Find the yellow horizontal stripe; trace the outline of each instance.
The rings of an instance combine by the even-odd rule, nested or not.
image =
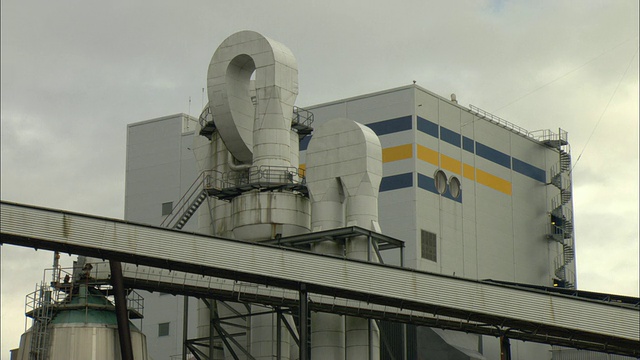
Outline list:
[[[459,175],[461,174],[462,163],[460,161],[442,154],[440,154],[441,167],[446,170],[448,170],[455,173]]]
[[[475,181],[475,170],[472,166],[467,164],[463,164],[463,175],[464,177],[473,181]]]
[[[438,157],[438,152],[435,151],[420,145],[417,145],[417,155],[418,159],[425,161],[434,165],[439,166]]]
[[[421,145],[417,145],[417,157],[419,159],[457,174],[461,174],[468,179],[501,192],[508,195],[512,195],[512,185],[509,181],[473,167],[458,160],[439,153]],[[403,145],[392,147],[382,149],[382,159],[383,163],[413,158],[413,148],[411,143]],[[300,164],[299,169],[303,175],[306,170],[306,164]]]
[[[512,187],[510,182],[501,178],[478,169],[476,169],[477,182],[481,184],[489,187],[504,193],[508,195],[512,195]]]
[[[413,149],[412,144],[407,144],[399,146],[391,147],[382,149],[382,162],[384,163],[401,160],[408,159],[413,157]]]

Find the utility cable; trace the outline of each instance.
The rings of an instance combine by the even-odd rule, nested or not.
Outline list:
[[[624,72],[618,82],[614,90],[605,107],[597,121],[583,148],[580,153],[572,167],[570,173],[574,171],[573,170],[582,156],[587,146],[594,134],[603,117],[617,92],[622,81],[626,75],[634,59],[638,53],[638,45],[635,51],[632,56]]]
[[[626,40],[622,42],[610,49],[604,51],[600,54],[579,66],[560,76],[526,93],[506,104],[492,111],[494,113],[511,105],[532,94],[573,73],[579,70],[608,53],[614,50],[630,41],[634,37],[631,37]]]

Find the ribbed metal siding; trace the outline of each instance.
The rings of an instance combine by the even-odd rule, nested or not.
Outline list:
[[[637,359],[634,357],[622,356],[582,350],[572,349],[564,349],[562,350],[552,350],[552,360],[632,360]]]
[[[380,321],[380,328],[381,344],[380,359],[383,360],[389,360],[402,359],[405,351],[405,340],[403,336],[403,328],[407,325],[385,321]]]
[[[1,233],[42,239],[63,244],[87,246],[108,251],[124,252],[258,275],[264,274],[285,280],[396,298],[398,302],[407,301],[450,308],[559,327],[596,333],[638,341],[640,331],[637,325],[640,319],[638,310],[579,300],[530,291],[506,288],[478,282],[449,278],[427,273],[363,263],[229,240],[172,231],[113,220],[2,203]]]

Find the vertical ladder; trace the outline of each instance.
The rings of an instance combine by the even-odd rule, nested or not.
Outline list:
[[[29,356],[29,360],[43,360],[47,359],[50,333],[49,330],[49,324],[53,317],[53,309],[54,307],[51,301],[51,291],[43,284],[37,286],[33,298],[33,322]]]

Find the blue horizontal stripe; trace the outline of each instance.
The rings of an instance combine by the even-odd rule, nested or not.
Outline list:
[[[436,190],[435,183],[434,179],[428,176],[418,173],[418,187],[425,190],[435,194],[440,195],[438,191]],[[457,199],[453,197],[450,193],[449,189],[441,195],[446,198],[457,202],[462,203],[462,192]]]
[[[509,169],[511,169],[511,160],[510,156],[506,154],[485,145],[479,142],[476,142],[476,154],[479,156],[496,163]]]
[[[470,138],[467,137],[463,137],[463,149],[466,151],[473,153],[475,153],[475,149],[474,140]]]
[[[443,194],[441,195],[448,199],[452,200],[459,203],[462,203],[462,190],[461,190],[459,195],[458,198],[454,198],[451,194],[449,189],[447,189],[447,191]]]
[[[381,181],[379,191],[381,192],[399,189],[404,188],[408,188],[413,186],[413,173],[404,173],[402,174],[394,175],[383,177]]]
[[[418,173],[418,187],[420,188],[436,194],[439,194],[436,189],[434,179],[425,175]]]
[[[383,135],[412,129],[412,116],[407,116],[368,124],[364,124],[375,132],[379,136]]]
[[[460,147],[461,145],[461,141],[460,134],[441,126],[440,129],[440,139],[455,146]]]
[[[438,138],[439,131],[438,130],[438,125],[421,117],[417,116],[417,130],[432,136]]]
[[[417,130],[458,147],[462,147],[466,151],[474,154],[533,179],[542,182],[546,182],[546,171],[525,162],[517,159],[465,136],[418,116],[417,119]],[[365,125],[372,129],[378,136],[412,129],[412,116],[405,116],[397,118],[366,124]],[[299,142],[299,151],[306,151],[310,140],[312,136],[306,136]],[[398,180],[393,180],[390,184],[395,184]],[[412,182],[408,185],[403,187],[413,186]]]
[[[546,182],[546,172],[542,169],[541,169],[515,158],[512,158],[512,164],[513,170],[519,173],[541,182]]]

